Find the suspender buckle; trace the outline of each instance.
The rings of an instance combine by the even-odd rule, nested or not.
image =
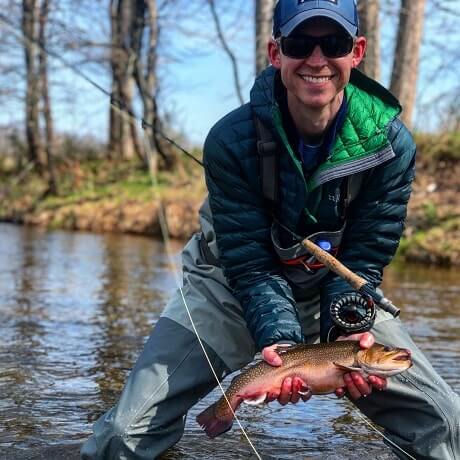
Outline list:
[[[269,156],[276,155],[277,147],[277,146],[276,142],[272,141],[266,141],[261,140],[257,141],[257,148],[260,156]]]

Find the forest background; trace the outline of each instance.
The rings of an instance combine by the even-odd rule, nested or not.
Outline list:
[[[160,197],[170,235],[184,239],[197,229],[197,211],[205,193],[202,168],[179,147],[182,146],[200,160],[202,144],[209,128],[228,111],[247,101],[254,76],[266,66],[266,43],[270,37],[273,0],[79,0],[0,0],[0,220],[5,221],[78,230],[127,232],[160,236]],[[460,0],[359,0],[362,33],[368,37],[368,51],[361,70],[390,89],[405,107],[401,117],[414,133],[418,147],[417,176],[399,256],[406,259],[447,265],[460,264],[460,208],[457,197],[460,190],[460,20]],[[158,183],[152,187],[152,177],[158,177]]]

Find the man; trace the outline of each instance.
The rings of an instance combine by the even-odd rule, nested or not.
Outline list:
[[[209,197],[200,213],[202,235],[195,235],[183,250],[184,287],[167,305],[131,374],[117,405],[96,422],[93,435],[82,448],[82,459],[152,459],[181,439],[187,410],[217,384],[198,343],[184,305],[184,298],[219,379],[252,361],[255,351],[261,351],[264,359],[276,367],[282,361],[275,348],[295,343],[342,339],[344,334],[333,326],[329,309],[332,301],[352,289],[344,281],[310,259],[298,245],[298,236],[337,246],[339,259],[375,287],[381,283],[383,267],[391,261],[400,239],[414,172],[415,147],[409,133],[398,119],[400,105],[384,88],[355,70],[365,54],[366,40],[358,34],[357,10],[353,0],[280,0],[275,9],[273,38],[268,47],[271,66],[258,77],[251,92],[251,102],[228,114],[213,127],[205,143],[204,160]],[[411,349],[414,366],[401,377],[392,378],[384,392],[387,381],[371,375],[367,381],[354,372],[345,376],[346,388],[337,389],[338,396],[346,392],[360,410],[385,429],[390,439],[416,459],[460,459],[459,397],[438,376],[397,319],[379,309],[371,332],[350,336],[367,348],[376,338],[379,342]],[[278,393],[269,396],[283,404],[305,399],[306,381],[286,379]],[[263,158],[263,148],[277,152],[268,164]]]

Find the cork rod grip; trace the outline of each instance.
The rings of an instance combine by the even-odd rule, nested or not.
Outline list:
[[[357,290],[360,290],[362,286],[366,284],[367,281],[350,270],[340,262],[333,256],[308,239],[303,239],[302,244],[315,258],[341,277]]]

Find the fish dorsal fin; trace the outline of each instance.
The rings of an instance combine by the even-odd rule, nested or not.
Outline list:
[[[259,395],[255,395],[251,397],[248,397],[244,399],[243,400],[244,403],[250,405],[259,405],[265,402],[267,395],[266,393],[263,393]]]
[[[335,362],[333,362],[334,365],[340,369],[344,370],[348,372],[354,371],[358,372],[362,372],[362,370],[360,367],[356,367],[343,365],[339,363]]]

